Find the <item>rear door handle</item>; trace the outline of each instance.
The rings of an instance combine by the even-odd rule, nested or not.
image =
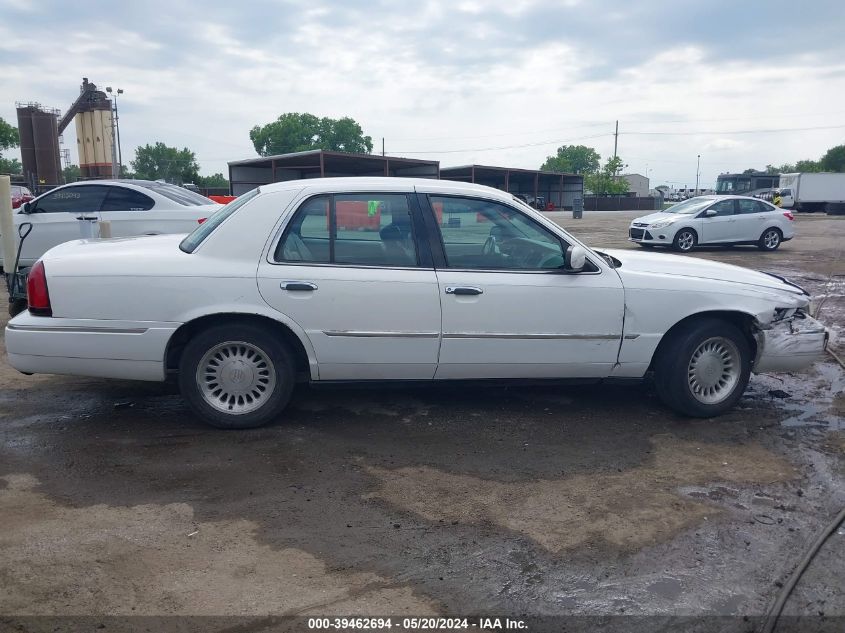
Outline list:
[[[318,287],[315,283],[309,282],[288,281],[286,282],[282,282],[280,286],[283,290],[292,291],[314,291],[318,289]]]
[[[476,287],[459,287],[447,286],[445,289],[446,294],[463,295],[479,295],[483,294],[483,289]]]

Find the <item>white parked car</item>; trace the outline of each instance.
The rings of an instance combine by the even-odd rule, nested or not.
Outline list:
[[[362,177],[295,181],[264,185],[232,202],[188,236],[169,235],[69,242],[48,251],[29,273],[29,310],[9,321],[5,338],[9,363],[22,372],[70,374],[157,381],[175,378],[192,410],[214,426],[250,428],[278,418],[296,381],[642,378],[653,373],[658,394],[669,407],[692,416],[715,416],[736,404],[745,389],[750,373],[802,369],[820,355],[828,337],[824,327],[808,315],[809,297],[802,289],[774,275],[692,258],[621,251],[595,251],[507,192],[472,184],[422,179]]]
[[[740,196],[708,195],[695,197],[656,213],[634,219],[629,228],[629,240],[645,247],[669,246],[680,252],[689,252],[699,245],[751,244],[767,251],[775,251],[783,241],[791,240],[795,235],[793,214],[756,198]]]
[[[197,227],[198,223],[223,207],[205,197],[178,186],[160,182],[140,180],[92,180],[73,183],[55,188],[22,205],[15,211],[14,220],[16,226],[26,222],[32,223],[33,229],[24,242],[20,260],[21,266],[30,266],[49,249],[64,242],[81,238],[81,222],[110,221],[112,238],[147,234],[186,233]],[[96,225],[91,228],[96,232]]]

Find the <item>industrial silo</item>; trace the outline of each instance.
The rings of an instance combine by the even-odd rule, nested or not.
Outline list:
[[[25,105],[21,104],[17,104],[17,117],[20,142],[20,149],[22,160],[22,170],[27,182],[30,186],[34,186],[37,181],[37,168],[32,123],[32,112],[37,108],[32,104]]]
[[[75,118],[79,160],[82,177],[111,177],[113,172],[113,135],[111,101],[106,99],[88,101],[82,105]]]
[[[37,185],[48,187],[61,184],[60,176],[61,172],[59,153],[58,129],[57,112],[35,109],[31,114],[34,150],[37,172]]]

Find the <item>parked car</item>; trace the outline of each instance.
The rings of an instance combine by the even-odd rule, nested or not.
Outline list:
[[[361,177],[292,181],[261,186],[232,202],[187,236],[166,235],[66,243],[47,252],[28,275],[29,309],[8,322],[5,341],[9,363],[22,372],[68,374],[155,381],[176,380],[192,411],[215,427],[246,428],[266,424],[282,414],[296,381],[523,379],[640,379],[653,372],[658,395],[670,407],[689,416],[716,416],[736,404],[752,373],[803,369],[822,353],[828,334],[808,313],[810,298],[804,290],[780,277],[711,261],[620,250],[595,251],[507,192],[472,184],[424,179]],[[335,209],[360,203],[378,212],[378,225],[339,229]]]
[[[26,202],[30,201],[34,199],[32,192],[26,187],[18,185],[11,185],[12,208],[16,209]]]
[[[680,252],[689,252],[699,245],[738,244],[757,245],[761,250],[774,251],[785,241],[792,240],[795,234],[793,214],[764,201],[755,198],[742,196],[709,195],[696,197],[674,205],[662,211],[634,219],[629,226],[629,240],[644,247],[669,246]]]
[[[80,222],[110,220],[112,237],[123,237],[143,234],[190,233],[199,221],[207,218],[223,206],[181,187],[164,183],[140,180],[95,180],[77,182],[55,188],[20,206],[14,216],[15,226],[25,222],[33,223],[33,228],[23,245],[20,262],[22,266],[30,266],[50,248],[64,242],[81,238]]]

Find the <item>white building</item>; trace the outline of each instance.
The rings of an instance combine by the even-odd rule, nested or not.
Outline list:
[[[628,191],[633,193],[638,197],[647,197],[649,194],[649,180],[647,177],[640,174],[633,173],[631,174],[623,174],[622,178],[628,182]]]

